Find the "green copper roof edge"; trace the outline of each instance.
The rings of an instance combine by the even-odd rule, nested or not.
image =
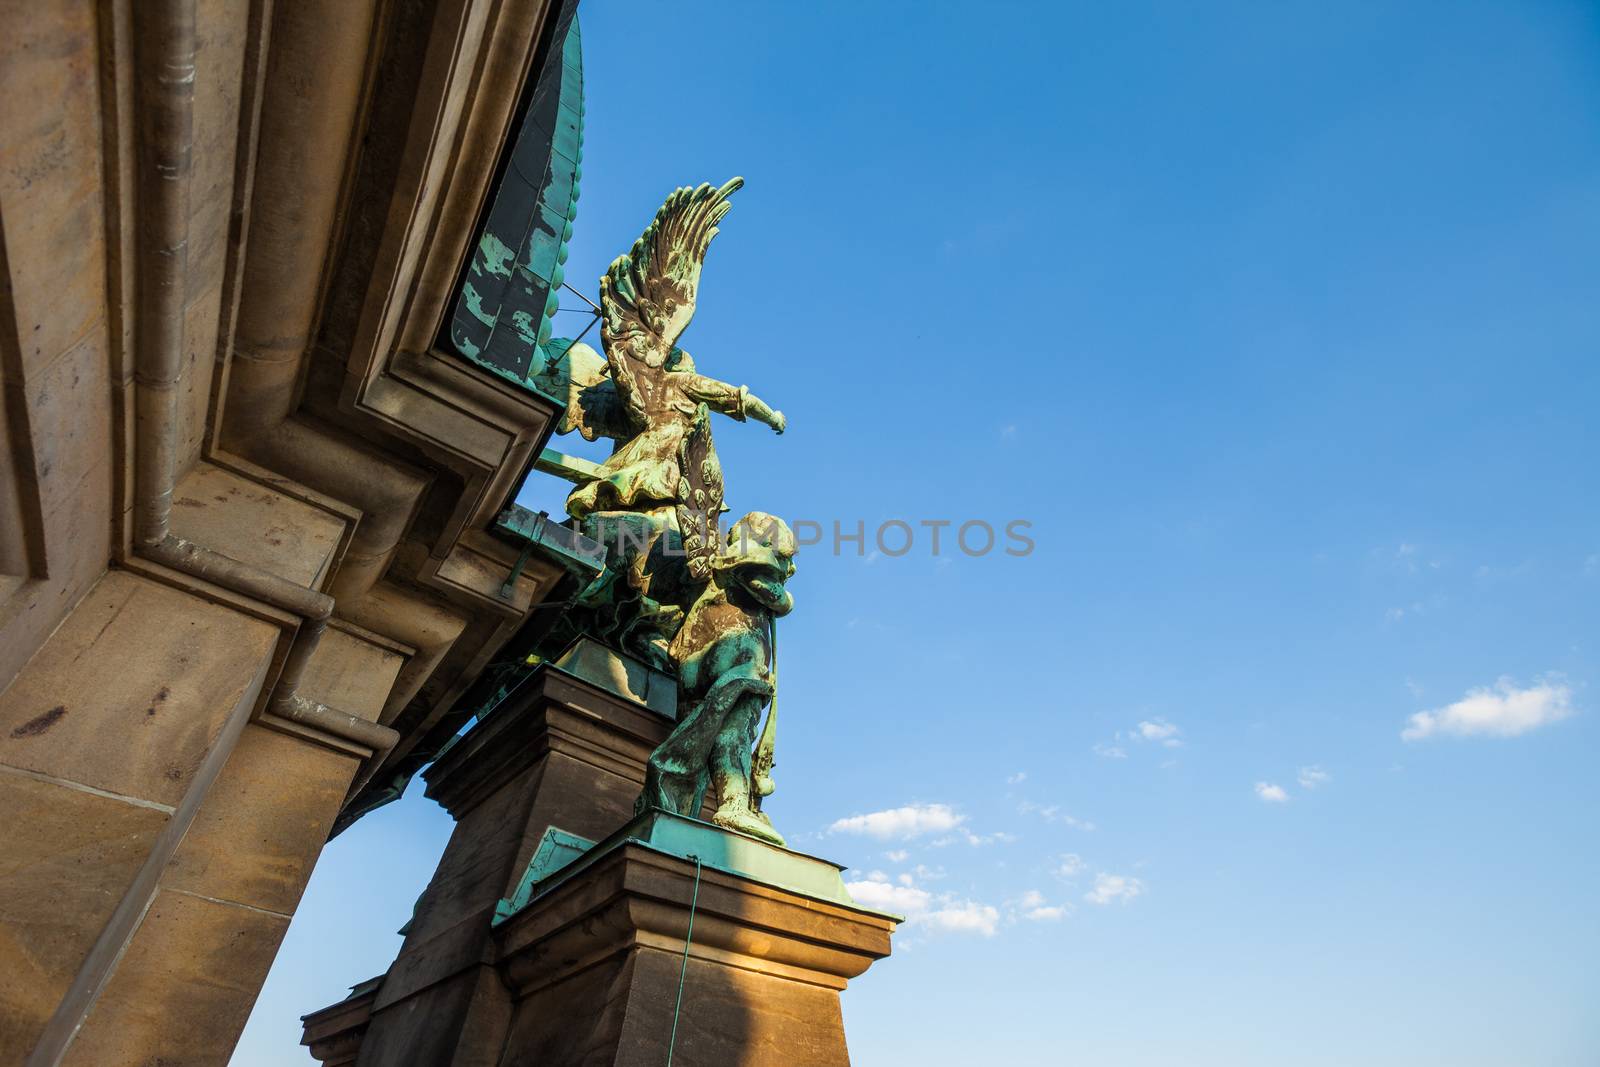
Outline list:
[[[554,61],[556,114],[573,116],[572,156],[558,149],[557,130],[545,130],[526,101],[519,107],[518,132],[502,150],[509,158],[529,135],[537,134],[546,150],[542,180],[537,188],[529,187],[533,198],[527,221],[512,252],[512,263],[520,262],[531,235],[539,205],[554,190],[562,202],[553,231],[556,241],[555,263],[548,272],[536,275],[546,291],[543,307],[510,309],[504,286],[491,311],[483,306],[484,295],[468,293],[468,280],[496,259],[485,254],[484,264],[479,263],[480,248],[490,239],[505,245],[504,236],[489,226],[505,187],[503,178],[490,191],[490,207],[477,229],[477,240],[451,304],[448,326],[442,331],[444,341],[462,358],[543,399],[562,405],[533,382],[532,375],[511,368],[523,365],[522,346],[528,346],[526,367],[532,369],[543,356],[542,345],[553,331],[551,320],[558,306],[557,295],[565,278],[563,253],[569,243],[579,201],[584,113],[581,32],[575,11],[564,35],[533,78],[541,79]],[[531,330],[520,329],[514,317],[524,312]],[[475,324],[471,330],[457,327],[464,318]]]
[[[490,525],[491,531],[526,543],[533,542],[544,551],[556,557],[556,561],[569,569],[577,570],[590,575],[598,574],[604,567],[605,550],[604,546],[570,530],[559,522],[548,521],[538,522],[538,514],[513,502],[500,512]],[[586,541],[598,550],[588,555],[559,542],[549,530],[558,526],[575,540]]]
[[[564,865],[543,880],[528,879],[526,899],[503,899],[491,924],[498,926],[583,873],[617,850],[632,845],[672,858],[691,861],[696,857],[707,868],[862,913],[901,921],[902,917],[860,905],[849,895],[841,875],[846,868],[831,861],[771,845],[756,838],[655,808],[641,813],[572,862]]]

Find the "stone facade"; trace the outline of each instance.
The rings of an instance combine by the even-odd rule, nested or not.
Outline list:
[[[521,552],[490,525],[548,435],[554,411],[541,399],[436,349],[447,297],[461,269],[523,81],[546,51],[553,4],[543,0],[0,0],[0,485],[0,1057],[6,1064],[225,1064],[334,820],[441,741],[457,699],[563,578],[560,568],[535,554],[502,594]]]

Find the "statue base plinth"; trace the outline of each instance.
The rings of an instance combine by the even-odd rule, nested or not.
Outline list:
[[[849,1062],[838,998],[848,981],[888,954],[896,919],[851,903],[836,866],[689,818],[650,811],[519,892],[495,921],[499,966],[516,999],[503,1062],[660,1067],[672,1043],[675,1065],[784,1064],[788,1067],[843,1067]]]

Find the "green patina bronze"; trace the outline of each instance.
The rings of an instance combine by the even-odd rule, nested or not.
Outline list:
[[[772,789],[775,719],[770,715],[760,745],[753,750],[761,713],[775,694],[774,621],[793,606],[785,584],[794,570],[795,537],[779,519],[753,511],[722,537],[723,474],[712,436],[711,413],[760,421],[782,434],[787,420],[746,388],[701,375],[678,342],[692,319],[705,255],[743,179],[735,178],[718,187],[679,188],[669,197],[627,254],[616,259],[599,282],[603,356],[584,344],[555,339],[542,348],[543,364],[530,372],[529,383],[565,406],[557,432],[614,440],[613,455],[597,466],[546,449],[538,465],[575,483],[566,504],[576,530],[608,548],[607,568],[579,593],[547,638],[550,648],[583,635],[599,638],[679,677],[678,726],[652,757],[640,808],[696,815],[709,789],[719,825],[782,845],[760,802]]]
[[[716,805],[713,822],[781,845],[785,842],[762,809],[762,799],[772,793],[774,706],[761,745],[753,751],[762,710],[776,696],[775,619],[792,611],[793,598],[784,586],[794,571],[795,537],[787,525],[772,515],[752,511],[729,531],[724,549],[712,557],[710,575],[668,648],[680,671],[679,722],[669,736],[650,756],[638,809],[657,808],[690,816],[700,812],[708,787]]]
[[[536,900],[554,891],[624,847],[635,846],[678,859],[697,860],[711,868],[818,900],[863,911],[872,911],[857,905],[844,885],[841,866],[831,862],[735,835],[720,834],[697,821],[659,811],[646,811],[602,842],[595,843],[553,827],[547,830],[511,896],[498,901],[493,923],[500,926]]]
[[[531,82],[514,139],[509,145],[445,330],[450,344],[467,359],[523,386],[541,345],[549,340],[565,272],[582,177],[583,94],[581,36],[573,2],[560,5],[553,55]]]

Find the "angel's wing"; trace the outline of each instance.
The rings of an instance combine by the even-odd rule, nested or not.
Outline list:
[[[640,364],[651,370],[662,367],[693,315],[698,284],[707,250],[730,206],[729,197],[743,185],[743,179],[736,176],[718,189],[704,183],[696,188],[679,188],[671,194],[627,254],[616,258],[600,281],[603,344],[619,391],[635,417],[644,420],[643,402],[634,380]]]
[[[632,431],[606,360],[589,345],[558,338],[547,342],[535,356],[529,380],[534,387],[564,406],[564,411],[555,433],[564,434],[577,430],[585,438],[592,441],[600,437],[620,438],[630,436]]]

